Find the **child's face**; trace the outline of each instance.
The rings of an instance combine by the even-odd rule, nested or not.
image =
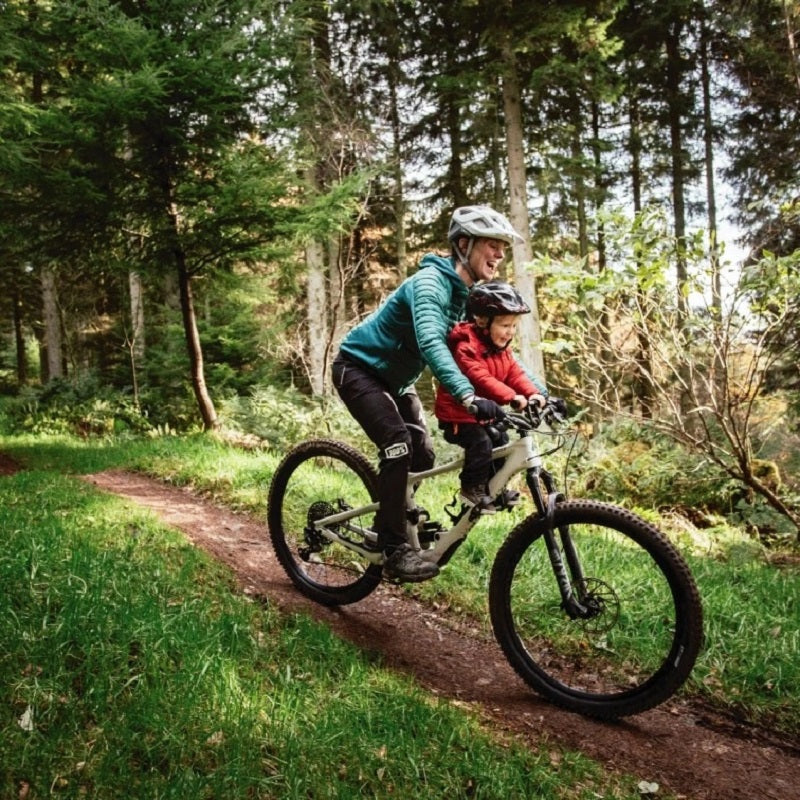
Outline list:
[[[489,335],[492,342],[495,346],[501,349],[505,348],[512,340],[516,332],[518,317],[517,315],[510,314],[495,316],[490,325],[489,330]]]

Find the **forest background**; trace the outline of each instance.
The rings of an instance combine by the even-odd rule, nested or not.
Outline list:
[[[295,437],[348,425],[330,392],[329,365],[344,332],[378,305],[430,249],[444,251],[448,217],[459,204],[486,203],[504,212],[525,236],[503,269],[534,306],[519,339],[519,354],[556,394],[564,396],[591,443],[587,487],[597,495],[658,507],[681,507],[696,524],[714,525],[715,514],[737,522],[767,545],[791,542],[799,535],[798,443],[800,64],[796,41],[800,4],[786,0],[618,0],[614,2],[342,2],[257,0],[144,2],[8,0],[0,5],[0,305],[0,389],[12,430],[101,436],[154,435],[193,429],[237,431],[264,447],[284,448]]]

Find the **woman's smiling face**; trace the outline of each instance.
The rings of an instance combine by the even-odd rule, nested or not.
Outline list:
[[[478,281],[488,281],[494,278],[498,268],[505,256],[506,243],[498,239],[477,237],[474,242],[469,258],[469,263],[476,276]]]

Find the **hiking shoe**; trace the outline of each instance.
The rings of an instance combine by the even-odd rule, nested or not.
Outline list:
[[[476,507],[481,514],[493,514],[497,512],[491,497],[487,494],[487,487],[482,485],[468,487],[462,487],[460,494],[462,500],[468,505]]]
[[[439,572],[439,567],[434,563],[424,560],[410,544],[404,542],[389,554],[384,563],[384,575],[390,579],[402,582],[420,582],[435,577]]]

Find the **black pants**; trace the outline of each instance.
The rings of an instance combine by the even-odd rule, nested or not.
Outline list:
[[[461,446],[464,450],[464,463],[460,476],[462,487],[485,486],[502,464],[503,460],[492,461],[492,449],[508,442],[508,434],[495,428],[475,423],[451,423],[441,422],[440,427],[447,442]]]
[[[382,549],[392,548],[406,541],[406,495],[409,471],[417,472],[432,468],[434,461],[433,441],[428,430],[419,397],[414,390],[399,397],[392,396],[386,384],[371,372],[339,353],[332,366],[333,383],[344,404],[379,450],[379,475],[378,498],[381,505],[374,522]]]

